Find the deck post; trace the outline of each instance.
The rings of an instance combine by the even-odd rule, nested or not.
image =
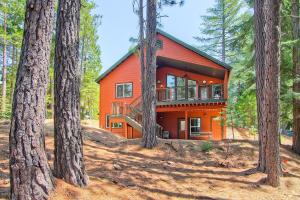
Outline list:
[[[188,139],[188,111],[185,111],[185,139]]]
[[[127,140],[128,138],[128,125],[126,121],[124,122],[125,128],[125,136]]]

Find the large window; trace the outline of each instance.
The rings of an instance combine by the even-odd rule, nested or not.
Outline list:
[[[188,80],[188,99],[196,99],[196,81],[192,80]]]
[[[215,99],[221,99],[222,95],[222,85],[213,85],[212,88],[212,97]]]
[[[182,100],[186,98],[185,80],[185,78],[177,77],[176,78],[176,84],[177,82],[176,87],[177,85],[176,90],[176,99],[178,100]]]
[[[171,75],[167,75],[167,85],[166,96],[167,100],[175,100],[175,76]]]
[[[116,97],[119,98],[132,97],[133,90],[132,83],[122,83],[120,84],[116,84]]]
[[[201,118],[190,118],[190,135],[192,136],[196,136],[200,134],[201,128]]]
[[[208,98],[208,87],[207,86],[204,86],[200,87],[200,96],[201,100],[207,100]]]

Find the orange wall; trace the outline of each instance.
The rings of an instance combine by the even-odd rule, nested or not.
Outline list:
[[[110,73],[104,78],[100,82],[100,104],[99,102],[100,117],[99,124],[100,128],[105,128],[105,115],[111,113],[112,107],[112,102],[116,101],[125,103],[130,104],[133,100],[141,95],[141,88],[139,60],[137,55],[133,54]],[[133,82],[133,98],[116,98],[115,89],[115,84],[120,83],[124,83],[127,82]]]
[[[182,61],[200,65],[204,66],[208,66],[213,68],[222,70],[226,71],[226,69],[225,68],[194,52],[167,38],[166,37],[159,34],[157,38],[163,41],[163,48],[158,50],[157,52],[157,56],[160,56]]]

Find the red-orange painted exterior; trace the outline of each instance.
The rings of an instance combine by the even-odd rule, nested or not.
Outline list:
[[[112,102],[121,102],[125,104],[129,104],[137,98],[141,96],[141,89],[140,68],[138,55],[132,54],[109,73],[99,81],[100,87],[99,121],[99,126],[123,137],[130,138],[136,138],[141,137],[141,133],[126,123],[125,119],[121,117],[119,118],[115,117],[110,119],[110,124],[114,122],[122,122],[124,127],[120,128],[106,128],[106,115],[110,115],[112,112]],[[178,119],[186,119],[186,133],[189,129],[187,120],[192,117],[197,117],[201,119],[201,132],[212,132],[211,139],[216,140],[220,140],[226,137],[226,127],[221,119],[225,119],[224,111],[226,107],[226,103],[222,104],[215,104],[191,106],[165,106],[157,107],[157,123],[170,133],[170,138],[174,139],[178,137]],[[220,79],[178,69],[171,66],[160,66],[157,70],[157,88],[166,88],[166,77],[168,74],[180,77],[186,77],[197,82],[197,87],[202,84],[204,80],[209,84],[223,84],[224,98],[227,99],[228,93],[228,88],[229,70],[205,57],[202,56],[188,49],[174,41],[158,33],[158,37],[163,43],[163,48],[157,51],[157,56],[163,57],[207,67],[217,70],[221,70],[225,72],[224,78]],[[117,83],[133,83],[133,95],[129,98],[116,98],[116,94],[115,87]],[[185,139],[208,139],[208,136],[196,137],[192,137],[186,134]]]

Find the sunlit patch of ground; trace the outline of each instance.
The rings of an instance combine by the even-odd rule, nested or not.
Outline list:
[[[255,168],[258,154],[256,141],[246,140],[214,142],[210,151],[206,152],[202,151],[203,142],[199,141],[167,140],[160,140],[157,148],[151,150],[143,149],[139,146],[141,140],[126,140],[99,129],[87,122],[88,126],[84,125],[84,149],[86,165],[90,180],[89,186],[82,188],[78,188],[70,185],[61,180],[56,180],[56,189],[52,192],[51,200],[96,200],[101,199],[105,200],[116,199],[128,200],[145,199],[157,199],[161,200],[170,199],[215,199],[219,200],[246,199],[267,199],[300,199],[300,157],[294,154],[289,150],[289,146],[282,146],[281,151],[284,168],[287,172],[281,181],[281,186],[276,189],[263,184],[261,180],[266,176],[261,173],[255,173],[251,169]],[[9,190],[8,153],[8,124],[1,123],[0,128],[0,198],[7,199]],[[46,140],[47,152],[53,156],[53,129],[51,121],[46,124]]]

